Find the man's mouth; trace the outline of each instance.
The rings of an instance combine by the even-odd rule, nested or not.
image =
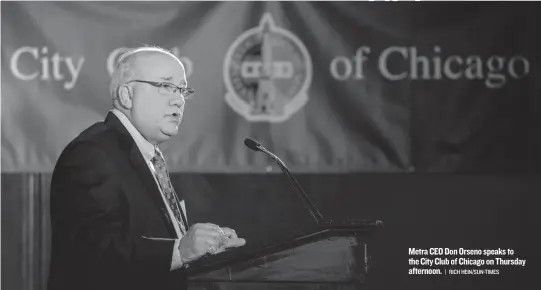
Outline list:
[[[180,113],[177,112],[175,113],[168,115],[172,117],[176,120],[175,121],[179,122],[180,121],[180,117],[181,117]]]

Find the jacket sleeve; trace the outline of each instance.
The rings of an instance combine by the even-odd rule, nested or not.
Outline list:
[[[104,150],[94,143],[87,142],[76,145],[67,150],[60,158],[53,174],[51,189],[51,218],[54,234],[60,235],[63,244],[73,255],[77,255],[83,263],[90,263],[95,266],[122,267],[126,270],[170,271],[172,260],[174,240],[150,240],[130,233],[129,226],[129,209],[125,194],[118,179],[120,177],[113,167],[111,161]]]

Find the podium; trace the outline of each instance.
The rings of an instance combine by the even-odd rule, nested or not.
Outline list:
[[[373,231],[382,226],[382,222],[378,220],[354,220],[338,222],[323,221],[312,229],[303,234],[273,243],[262,245],[246,245],[240,248],[232,249],[213,256],[208,256],[194,262],[187,268],[189,285],[189,289],[255,289],[269,290],[279,289],[360,289],[369,268],[369,257],[366,239]]]
[[[300,235],[285,240],[264,245],[246,245],[240,248],[231,249],[216,255],[204,257],[191,263],[187,270],[189,290],[235,290],[316,289],[360,289],[369,267],[368,247],[365,238],[372,232],[383,224],[380,220],[360,220],[338,221],[326,220],[295,178],[280,159],[276,155],[265,148],[258,141],[248,138],[244,142],[247,147],[257,152],[262,152],[278,164],[305,208],[315,222],[313,228]]]

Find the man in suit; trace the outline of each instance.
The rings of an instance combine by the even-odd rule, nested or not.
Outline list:
[[[101,290],[138,289],[177,290],[186,289],[186,267],[193,261],[205,255],[218,253],[228,248],[245,245],[245,240],[237,237],[234,230],[209,223],[188,225],[184,202],[181,196],[176,194],[170,182],[163,156],[158,145],[176,135],[183,115],[185,100],[194,90],[188,88],[184,67],[178,58],[163,49],[152,47],[144,47],[128,51],[120,58],[110,86],[114,109],[107,116],[104,122],[96,123],[84,131],[65,148],[56,164],[52,179],[50,209],[52,228],[52,248],[48,290]]]

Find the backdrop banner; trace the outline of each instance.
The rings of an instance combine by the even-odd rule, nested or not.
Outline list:
[[[194,98],[188,101],[179,135],[163,146],[171,172],[265,172],[270,162],[266,156],[252,152],[242,144],[246,137],[254,138],[281,157],[294,172],[419,172],[463,171],[484,172],[541,171],[540,84],[537,8],[527,3],[422,3],[280,2],[2,2],[2,172],[51,172],[63,148],[86,127],[103,119],[113,104],[107,88],[117,58],[126,48],[149,44],[167,48],[180,58],[187,70],[188,85],[196,90]]]

